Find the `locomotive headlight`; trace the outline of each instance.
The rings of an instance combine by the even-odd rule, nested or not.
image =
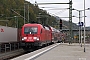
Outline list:
[[[27,37],[23,37],[22,40],[28,39],[27,38]]]
[[[24,39],[27,39],[27,37],[24,37]]]
[[[24,40],[24,38],[21,39]]]
[[[37,37],[33,37],[33,39],[38,41],[40,39]]]
[[[37,37],[33,37],[35,41],[37,38]]]
[[[39,38],[36,39],[39,40]]]

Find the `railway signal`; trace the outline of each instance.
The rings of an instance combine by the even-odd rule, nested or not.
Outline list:
[[[62,20],[60,18],[60,29],[62,29]]]

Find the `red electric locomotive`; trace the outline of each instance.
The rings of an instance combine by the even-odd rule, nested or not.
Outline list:
[[[52,31],[50,27],[42,26],[44,25],[33,23],[35,24],[24,24],[24,26],[22,26],[22,30],[21,34],[22,40],[21,45],[24,49],[34,47],[43,46],[44,44],[48,44],[52,42]]]

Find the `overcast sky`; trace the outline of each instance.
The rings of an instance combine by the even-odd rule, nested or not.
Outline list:
[[[51,4],[47,5],[39,5],[40,8],[45,10],[51,15],[55,15],[61,17],[69,17],[69,10],[67,9],[62,9],[65,8],[69,8],[69,5],[67,4],[63,4],[55,5],[57,4],[51,5],[53,4],[49,5]],[[69,0],[25,0],[28,1],[33,4],[36,2],[34,1],[37,1],[37,3],[54,3],[52,2],[57,3],[68,3],[69,1]],[[72,0],[73,4],[72,8],[79,10],[85,10],[84,9],[84,0]],[[86,21],[86,26],[90,26],[90,10],[86,10],[85,14],[87,16],[85,20],[86,20],[85,23]],[[87,8],[85,9],[90,8],[90,2],[89,4],[90,0],[85,0],[86,4],[85,2],[85,8]],[[79,17],[79,12],[74,10],[72,13],[73,16],[75,16]],[[73,23],[78,23],[79,22],[79,18],[77,18],[73,17],[72,20]],[[69,18],[61,18],[67,21],[69,21]],[[83,15],[84,11],[82,11],[82,14],[80,15],[84,16],[84,13]],[[83,23],[84,17],[82,17],[81,21],[82,20]],[[41,7],[45,7],[46,8],[41,8]]]

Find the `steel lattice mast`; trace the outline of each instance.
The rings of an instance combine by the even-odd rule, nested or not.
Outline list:
[[[35,5],[42,5],[55,4],[69,4],[69,32],[70,30],[69,38],[70,36],[69,40],[69,44],[72,43],[73,38],[72,27],[72,0],[69,0],[69,3],[35,3]]]
[[[69,0],[69,4],[70,2],[69,6],[70,10],[69,8],[69,30],[70,32],[69,37],[70,35],[69,40],[69,44],[72,43],[73,38],[72,29],[72,0]]]

